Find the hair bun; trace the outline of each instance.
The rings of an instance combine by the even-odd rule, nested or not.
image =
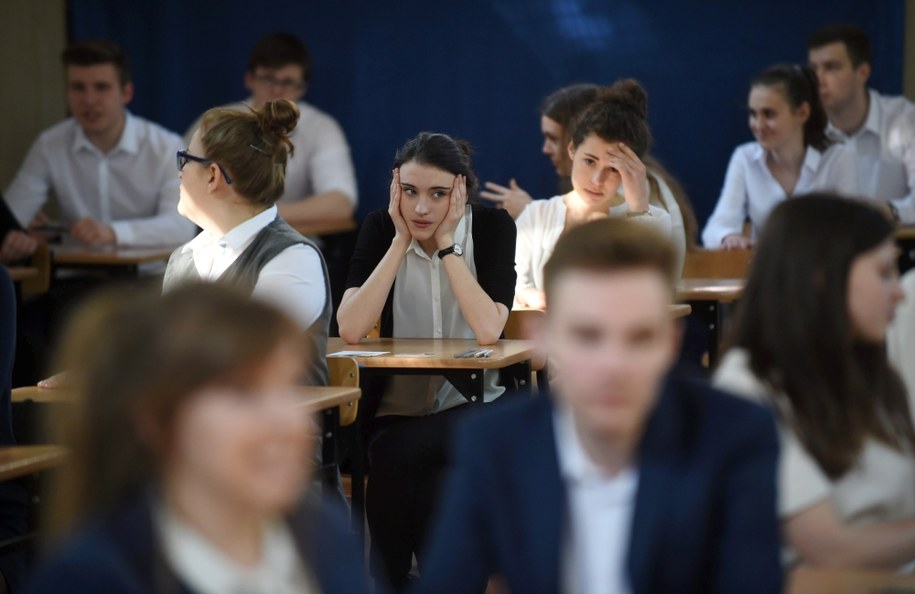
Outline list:
[[[259,126],[268,141],[274,145],[284,142],[297,125],[300,113],[296,104],[289,100],[281,99],[266,102],[260,109],[256,111]]]
[[[597,99],[598,102],[613,103],[623,106],[632,110],[641,118],[647,119],[647,94],[642,86],[633,78],[619,80],[602,90]]]
[[[473,157],[473,149],[469,141],[463,139],[453,138],[455,143],[463,154],[469,159]]]

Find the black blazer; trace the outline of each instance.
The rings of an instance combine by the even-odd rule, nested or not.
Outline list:
[[[77,533],[38,568],[25,592],[33,594],[90,594],[114,592],[121,594],[191,594],[192,590],[178,579],[162,556],[152,518],[151,497],[143,495]],[[367,594],[371,592],[359,547],[351,537],[342,513],[325,505],[310,501],[299,507],[289,518],[290,526],[300,552],[324,593]]]
[[[669,380],[646,427],[638,454],[639,479],[629,543],[627,569],[633,594],[777,594],[783,582],[776,502],[777,435],[772,417],[764,409],[697,383]],[[512,592],[531,594],[560,592],[561,584],[561,546],[567,511],[566,491],[560,472],[553,425],[553,403],[548,395],[495,404],[466,422],[457,433],[453,470],[426,556],[427,561],[417,591],[439,594],[481,592],[488,575],[501,574]]]

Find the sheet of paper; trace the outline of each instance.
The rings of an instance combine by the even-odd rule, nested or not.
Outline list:
[[[326,355],[329,357],[375,357],[390,354],[390,351],[372,351],[345,350]]]

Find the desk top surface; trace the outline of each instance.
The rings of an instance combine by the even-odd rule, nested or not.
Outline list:
[[[56,245],[51,247],[52,259],[56,265],[71,265],[130,266],[162,261],[167,261],[176,246],[165,246],[142,248],[92,247],[73,245]]]
[[[24,476],[59,465],[67,454],[63,447],[51,445],[40,445],[38,446],[22,446],[0,447],[0,481]]]
[[[902,594],[915,591],[915,576],[902,576],[887,572],[883,572],[848,570],[832,570],[805,568],[799,568],[789,574],[788,581],[787,594]]]
[[[474,339],[423,339],[391,338],[365,339],[357,345],[349,345],[338,337],[330,337],[327,347],[328,356],[341,351],[388,352],[379,356],[354,356],[361,366],[368,368],[378,368],[479,369],[498,369],[530,359],[536,351],[531,341],[513,340],[501,340],[492,345],[480,346]],[[492,349],[492,354],[484,358],[454,358],[455,354],[464,352],[473,348],[481,348]]]
[[[7,272],[10,274],[11,279],[15,282],[19,282],[30,279],[35,278],[39,276],[39,268],[29,267],[13,266],[15,267],[6,267]]]
[[[682,279],[677,284],[677,299],[685,301],[711,301],[728,302],[736,300],[742,293],[746,284],[746,279]]]

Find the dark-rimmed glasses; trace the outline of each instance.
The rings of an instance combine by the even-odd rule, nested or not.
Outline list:
[[[178,171],[181,172],[186,164],[190,161],[198,162],[204,165],[214,164],[214,161],[206,158],[193,155],[186,150],[179,150],[176,155],[176,159]],[[221,164],[216,163],[225,179],[227,184],[232,184],[233,181]]]

